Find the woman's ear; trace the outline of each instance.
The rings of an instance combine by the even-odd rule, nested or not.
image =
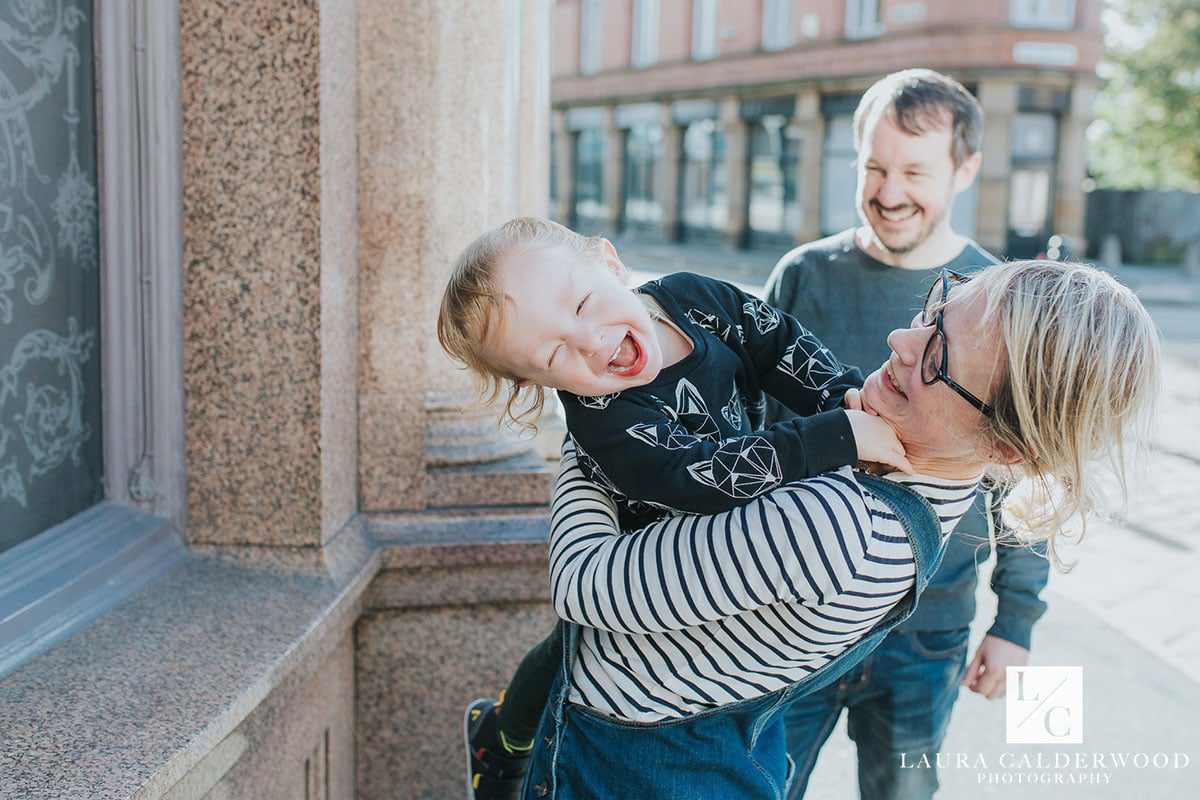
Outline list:
[[[990,460],[994,463],[1005,466],[1016,466],[1024,463],[1025,458],[1014,449],[1002,442],[996,442],[993,446]]]

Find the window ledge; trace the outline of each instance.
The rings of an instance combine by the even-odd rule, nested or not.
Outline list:
[[[171,521],[110,502],[102,502],[0,555],[0,677],[64,639],[148,585],[182,562],[186,551]]]
[[[159,797],[168,791],[236,728],[289,674],[326,658],[360,615],[362,596],[380,566],[380,553],[357,518],[321,551],[300,549],[194,546],[176,568],[67,639],[0,680],[0,728],[5,740],[5,758],[0,759],[0,783],[5,797]]]

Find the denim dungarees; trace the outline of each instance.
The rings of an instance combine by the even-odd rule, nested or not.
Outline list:
[[[910,616],[943,554],[941,525],[931,505],[916,492],[899,483],[856,472],[857,482],[895,511],[914,549],[915,587],[860,640],[797,683],[767,694],[683,717],[643,723],[622,720],[569,702],[572,666],[579,639],[579,626],[565,621],[563,659],[538,730],[534,751],[523,789],[523,800],[614,800],[618,798],[646,798],[656,800],[724,800],[784,798],[795,767],[787,754],[782,712],[797,698],[827,685],[865,658],[895,626]]]

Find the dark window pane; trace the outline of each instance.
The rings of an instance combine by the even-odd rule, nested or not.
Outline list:
[[[99,266],[91,3],[0,3],[0,522],[0,550],[5,550],[88,507],[102,497],[99,338]]]
[[[579,132],[576,145],[576,183],[575,210],[578,217],[590,220],[603,220],[607,215],[607,209],[604,204],[603,191],[603,167],[604,135],[600,129],[586,129]]]

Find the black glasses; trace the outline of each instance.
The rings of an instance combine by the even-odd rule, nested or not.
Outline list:
[[[921,315],[922,326],[934,326],[934,331],[926,345],[922,360],[922,380],[927,386],[939,381],[943,382],[982,413],[989,418],[994,416],[994,409],[948,376],[948,351],[943,324],[943,312],[952,284],[959,285],[967,282],[970,278],[942,267],[940,277],[933,283],[927,296]],[[940,286],[940,301],[934,301]]]

